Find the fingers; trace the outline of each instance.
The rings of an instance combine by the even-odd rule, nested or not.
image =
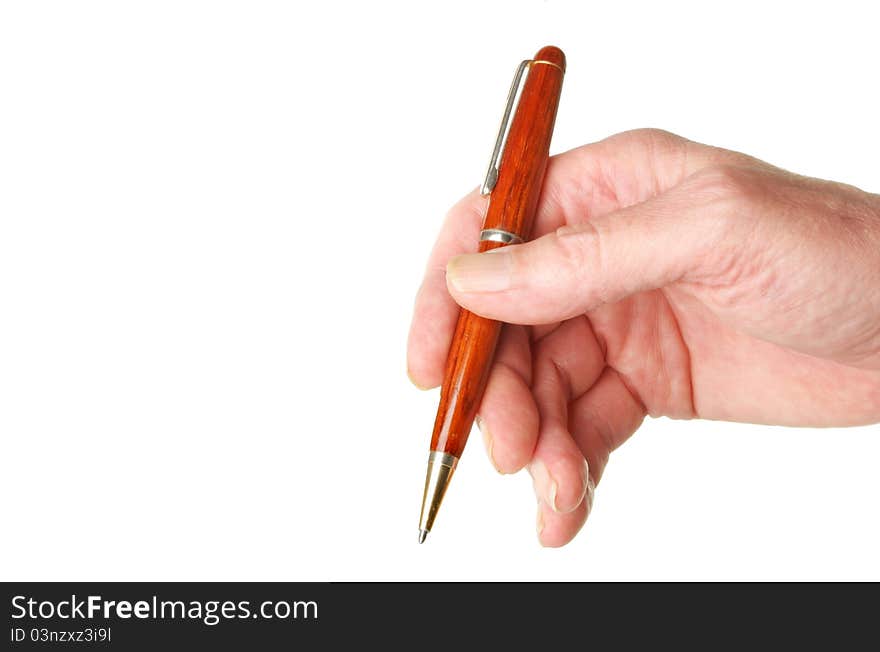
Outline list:
[[[544,546],[560,546],[569,542],[582,527],[592,507],[595,487],[601,476],[611,451],[633,433],[645,415],[644,407],[629,391],[618,374],[604,364],[604,352],[585,316],[564,323],[536,344],[534,359],[534,377],[533,390],[541,417],[540,434],[534,457],[529,466],[538,500],[537,528],[539,540]]]
[[[708,168],[660,196],[575,226],[566,226],[529,243],[501,248],[488,253],[458,256],[450,260],[447,269],[447,287],[457,302],[477,314],[511,323],[541,324],[563,320],[605,304],[618,301],[636,292],[663,287],[681,279],[699,280],[723,265],[730,251],[739,245],[736,238],[729,237],[736,212],[722,186],[725,181],[724,173]]]
[[[500,473],[513,473],[521,469],[531,458],[536,444],[538,432],[538,412],[530,389],[531,375],[531,358],[528,335],[523,327],[509,325],[504,328],[484,395],[479,410],[477,422],[492,464]]]
[[[580,505],[587,491],[588,471],[584,456],[568,431],[568,407],[570,399],[586,391],[599,377],[604,366],[603,353],[585,316],[564,323],[534,346],[534,377],[532,390],[540,416],[540,427],[537,444],[529,468],[537,496],[553,511],[559,513],[572,512]]]
[[[606,367],[597,381],[588,391],[574,400],[569,407],[569,427],[575,442],[588,462],[591,478],[594,484],[598,484],[611,453],[636,431],[643,421],[645,414],[645,407],[632,394],[614,369]]]

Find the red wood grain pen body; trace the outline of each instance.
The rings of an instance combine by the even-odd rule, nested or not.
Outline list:
[[[482,229],[500,229],[517,235],[523,240],[529,239],[548,159],[550,142],[558,106],[565,66],[565,55],[556,47],[548,46],[539,51],[531,63],[520,93],[518,105],[509,125],[507,137],[498,167],[498,179],[488,198]],[[502,324],[461,309],[448,355],[443,385],[432,437],[431,450],[461,457],[485,388]],[[481,252],[508,245],[498,242],[482,241],[479,248]]]

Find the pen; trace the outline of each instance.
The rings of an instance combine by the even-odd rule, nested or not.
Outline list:
[[[548,46],[538,51],[534,59],[522,61],[515,74],[485,179],[481,187],[481,195],[488,196],[479,245],[480,252],[524,242],[530,234],[548,160],[549,150],[565,68],[565,56],[559,48]],[[431,529],[449,483],[463,451],[485,388],[502,324],[461,309],[447,359],[443,384],[432,436],[419,525],[419,542],[423,543]]]

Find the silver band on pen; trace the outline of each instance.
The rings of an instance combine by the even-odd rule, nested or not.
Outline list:
[[[480,237],[480,241],[500,242],[507,245],[510,244],[519,244],[523,243],[523,239],[518,235],[502,229],[485,229],[481,231]]]

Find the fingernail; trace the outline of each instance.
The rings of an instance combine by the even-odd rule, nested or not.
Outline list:
[[[591,499],[592,499],[592,493],[595,487],[595,486],[590,475],[588,460],[584,459],[583,474],[583,492],[581,496],[582,501],[585,497]]]
[[[492,437],[487,427],[479,415],[476,415],[475,421],[481,433],[487,452],[490,462],[495,470],[499,473],[502,473],[495,461],[493,454],[494,442]]]
[[[499,248],[489,252],[456,256],[447,263],[447,281],[457,292],[490,292],[501,291],[509,288],[511,275],[510,255]]]
[[[544,463],[540,460],[535,459],[528,468],[533,479],[533,486],[539,498],[544,498],[554,512],[559,512],[556,501],[558,486]]]
[[[595,484],[592,478],[588,478],[587,485],[585,500],[587,501],[587,505],[588,515],[590,511],[591,512],[595,496]]]
[[[536,522],[536,532],[540,542],[541,533],[543,532],[545,524],[544,523],[543,511],[540,501],[538,504]]]

